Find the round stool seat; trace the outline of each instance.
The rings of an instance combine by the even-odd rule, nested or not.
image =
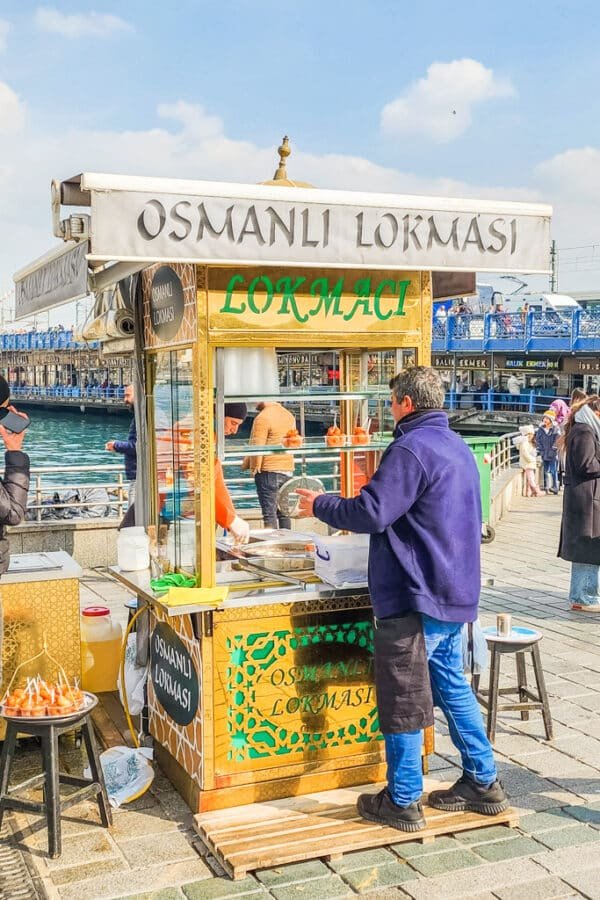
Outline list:
[[[133,597],[125,601],[124,604],[125,608],[132,612],[137,611],[138,605],[138,597]]]
[[[489,646],[496,646],[499,652],[506,653],[517,652],[539,642],[544,637],[542,633],[534,629],[518,626],[514,626],[509,635],[498,635],[497,631],[495,626],[489,626],[482,629],[484,635]]]

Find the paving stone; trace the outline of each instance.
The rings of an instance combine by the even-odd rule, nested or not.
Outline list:
[[[573,825],[572,818],[563,808],[557,808],[547,812],[539,813],[522,817],[519,822],[519,829],[531,835],[542,833],[546,831],[564,828]]]
[[[49,871],[74,867],[85,860],[94,863],[100,861],[105,861],[111,857],[120,859],[117,847],[106,829],[65,838],[62,842],[62,855],[56,859],[45,858],[44,862]]]
[[[451,872],[457,870],[482,864],[482,860],[469,849],[446,852],[413,858],[410,862],[410,865],[423,875],[429,877],[440,875],[446,872]]]
[[[397,861],[396,855],[384,848],[376,848],[359,851],[344,854],[342,858],[338,860],[331,860],[328,864],[335,872],[342,873],[371,866],[375,866]]]
[[[491,890],[495,892],[502,887],[534,881],[544,874],[533,860],[523,859],[514,861],[509,865],[502,863],[485,864],[469,869],[467,873],[460,871],[414,882],[409,882],[402,886],[402,890],[416,900],[462,900],[467,897],[472,898]]]
[[[564,807],[564,812],[578,821],[595,826],[600,827],[600,809],[594,807],[594,806],[583,805],[579,806],[568,806]]]
[[[461,846],[454,837],[442,836],[438,836],[433,841],[425,843],[414,841],[399,843],[391,845],[391,849],[402,858],[409,860],[416,857],[444,851],[461,849]]]
[[[457,833],[456,836],[457,840],[464,844],[474,845],[508,839],[514,839],[515,835],[514,829],[503,825],[495,825]]]
[[[561,898],[574,894],[569,889],[568,885],[563,881],[557,877],[549,877],[547,878],[542,878],[537,881],[505,888],[494,889],[495,896],[501,900],[554,900],[554,898]]]
[[[137,837],[177,830],[177,823],[164,815],[159,807],[152,807],[145,810],[131,811],[126,809],[113,811],[113,826],[110,833],[117,841]]]
[[[163,834],[132,839],[118,840],[119,848],[131,866],[137,868],[162,862],[169,863],[188,858],[197,858],[197,854],[189,839],[185,835],[178,832],[168,832]]]
[[[551,750],[545,750],[541,752],[522,757],[516,761],[546,778],[553,779],[557,777],[563,777],[587,779],[598,777],[598,770],[591,767],[582,762],[577,760],[566,754]]]
[[[600,832],[594,829],[584,825],[577,825],[574,827],[569,827],[554,831],[550,831],[536,835],[536,839],[550,849],[556,849],[575,846],[600,840]]]
[[[236,881],[226,878],[215,878],[207,880],[203,880],[189,884],[184,884],[181,889],[184,895],[189,900],[227,900],[231,898],[246,896],[266,896],[266,889],[253,876],[248,876],[243,879]]]
[[[205,864],[198,858],[170,864],[165,864],[103,875],[59,887],[59,896],[65,900],[105,900],[105,898],[120,898],[129,897],[133,894],[147,892],[148,886],[152,885],[155,891],[171,887],[211,878],[212,874]]]
[[[83,861],[75,865],[68,868],[54,870],[50,872],[50,877],[53,884],[58,886],[80,881],[91,878],[95,876],[108,875],[114,872],[126,870],[127,868],[126,864],[122,858],[115,856],[102,861],[92,862]]]
[[[179,888],[175,887],[170,888],[166,888],[158,891],[154,891],[130,895],[124,899],[126,900],[181,900],[184,896]]]
[[[552,780],[556,785],[574,793],[583,799],[592,802],[598,799],[600,787],[600,782],[599,777],[586,779],[582,778],[560,777],[552,777]]]
[[[263,869],[255,873],[258,880],[270,888],[283,885],[292,884],[328,876],[331,872],[321,860],[311,860],[309,861],[289,864],[280,866],[275,868]]]
[[[417,873],[406,864],[398,860],[396,862],[344,873],[344,879],[359,894],[378,892],[378,896],[381,888],[399,885],[418,878]]]
[[[519,837],[506,841],[499,841],[475,846],[474,850],[485,859],[492,862],[508,859],[512,859],[516,857],[529,856],[543,851],[544,848],[534,840],[528,837]]]
[[[558,875],[563,878],[571,873],[599,867],[598,856],[589,846],[584,844],[579,846],[559,849],[542,853],[536,856],[536,862],[550,873]]]
[[[590,900],[600,900],[600,868],[594,868],[582,873],[576,872],[570,875],[568,874],[563,875],[563,880],[582,895]]]
[[[322,900],[330,900],[330,898],[346,898],[354,896],[353,890],[337,876],[330,876],[329,878],[313,880],[306,883],[276,887],[272,888],[271,893],[275,900]]]

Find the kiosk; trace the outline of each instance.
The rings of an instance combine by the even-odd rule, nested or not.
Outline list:
[[[230,451],[224,435],[223,403],[278,399],[295,409],[303,439],[299,448],[235,446],[235,453],[293,453],[298,475],[327,456],[337,455],[337,488],[350,497],[368,480],[390,438],[385,406],[390,394],[386,379],[369,377],[373,357],[388,377],[407,362],[430,363],[432,272],[456,273],[455,288],[475,271],[547,272],[550,208],[545,206],[318,190],[289,181],[284,167],[289,145],[284,139],[274,180],[258,186],[86,174],[53,185],[56,233],[85,240],[97,284],[107,285],[140,271],[134,299],[138,321],[138,357],[144,363],[146,445],[139,447],[146,521],[158,537],[157,557],[176,570],[195,574],[201,589],[228,586],[224,601],[191,591],[187,605],[172,607],[150,590],[150,573],[115,574],[150,605],[150,724],[158,761],[195,812],[381,780],[385,773],[372,676],[372,621],[366,584],[329,586],[298,566],[298,542],[308,544],[311,536],[270,535],[280,541],[277,551],[260,555],[261,534],[243,554],[216,539],[215,469]],[[273,382],[274,352],[336,354],[340,373],[326,392]],[[347,440],[332,451],[321,435],[309,439],[302,427],[307,406],[326,397]],[[354,441],[354,427],[376,419],[368,445]],[[79,213],[60,221],[61,204],[92,208],[90,217]],[[432,750],[432,734],[428,734],[424,752]],[[303,533],[316,526],[302,519]]]

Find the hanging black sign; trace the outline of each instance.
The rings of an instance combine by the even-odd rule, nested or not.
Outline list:
[[[180,327],[183,318],[184,304],[183,286],[175,271],[169,266],[161,266],[154,275],[151,286],[150,307],[150,314],[152,327],[156,335],[162,342],[174,338]]]
[[[151,675],[154,691],[158,700],[170,717],[180,725],[188,725],[193,719],[197,711],[199,698],[199,681],[192,659],[184,644],[175,632],[166,623],[158,623],[152,633],[151,646]]]

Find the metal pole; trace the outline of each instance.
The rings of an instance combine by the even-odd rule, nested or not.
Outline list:
[[[558,290],[558,258],[556,246],[556,241],[552,240],[550,252],[551,269],[550,278],[550,289],[551,293],[556,293]]]

